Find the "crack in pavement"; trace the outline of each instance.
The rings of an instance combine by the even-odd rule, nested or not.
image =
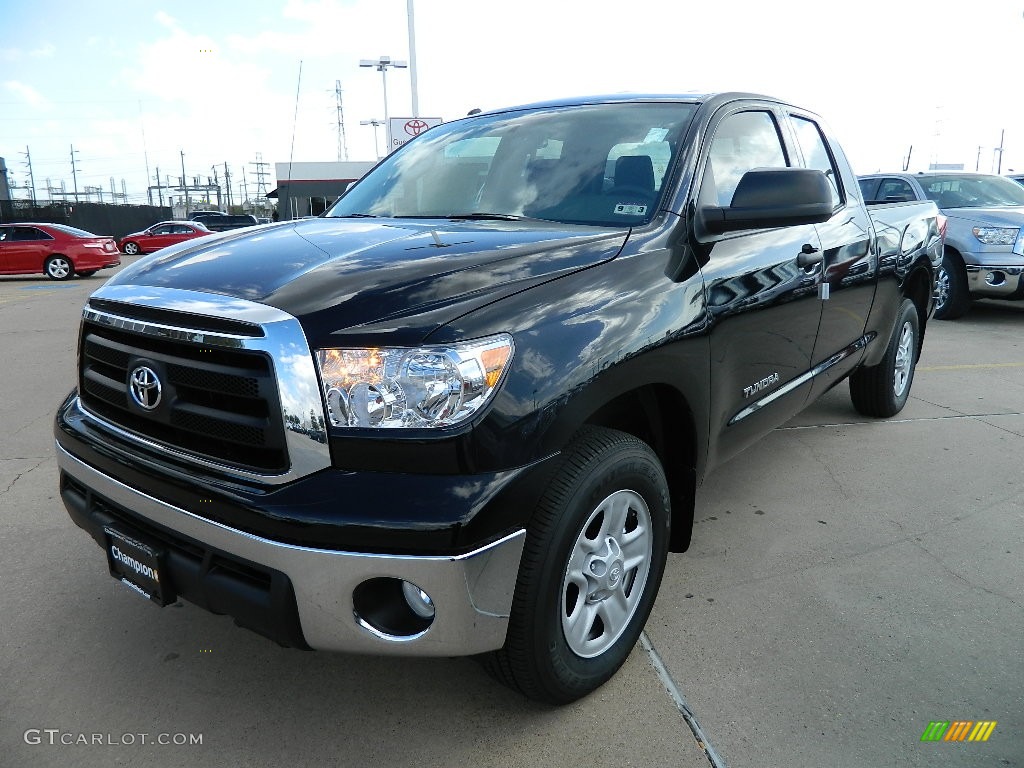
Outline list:
[[[970,419],[977,420],[982,423],[1001,429],[995,425],[988,424],[984,419],[989,418],[1016,416],[1024,416],[1024,412],[1012,412],[969,414],[958,412],[954,415],[897,419],[890,419],[867,421],[855,421],[817,424],[785,426],[776,427],[776,431],[789,431],[824,428],[831,428],[849,426],[898,424],[947,420]],[[947,408],[949,406],[936,406]]]
[[[0,496],[7,494],[22,477],[37,469],[48,460],[46,459],[40,459],[37,464],[26,470],[17,474],[7,487],[0,492]]]
[[[709,741],[703,729],[679,688],[669,672],[662,659],[646,632],[640,634],[640,642],[648,656],[651,663],[684,720],[693,734],[699,746],[704,752],[713,768],[727,768],[727,764],[718,754]]]
[[[911,544],[916,547],[931,559],[945,572],[952,577],[962,582],[970,588],[980,590],[989,595],[995,597],[1003,598],[1016,607],[1021,607],[1021,605],[1009,595],[998,592],[981,585],[973,583],[970,579],[954,570],[938,555],[929,550],[920,542],[915,539]]]

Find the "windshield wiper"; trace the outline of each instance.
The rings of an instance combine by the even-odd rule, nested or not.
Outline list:
[[[470,212],[472,213],[450,214],[445,218],[455,219],[492,220],[511,221],[524,221],[533,220],[528,217],[510,214],[483,212]]]
[[[337,216],[332,216],[329,218],[377,218],[378,216],[373,214],[363,213],[352,213],[347,215]]]

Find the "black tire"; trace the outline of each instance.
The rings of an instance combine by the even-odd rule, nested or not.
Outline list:
[[[553,704],[565,704],[585,696],[605,683],[623,664],[636,643],[653,605],[664,572],[670,531],[670,507],[667,483],[657,456],[645,443],[626,433],[604,428],[583,429],[563,454],[529,524],[504,647],[479,659],[494,678],[532,699]]]
[[[903,299],[884,357],[878,365],[858,369],[850,376],[850,392],[853,405],[860,414],[872,417],[890,417],[902,410],[909,396],[916,367],[920,336],[918,310],[911,300]]]
[[[123,247],[123,252],[127,255],[136,255],[142,252],[138,244],[134,242],[126,242]]]
[[[78,271],[78,275],[82,277],[90,277],[95,274],[97,270],[86,270],[84,271]]]
[[[971,301],[967,284],[966,268],[960,256],[946,248],[936,279],[934,318],[942,320],[949,320],[961,317],[968,311]]]
[[[60,255],[54,255],[47,258],[43,266],[44,275],[53,280],[60,281],[68,280],[73,276],[75,272],[73,264],[67,257]]]

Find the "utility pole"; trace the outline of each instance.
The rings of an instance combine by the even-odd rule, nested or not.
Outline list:
[[[74,185],[74,198],[77,205],[78,202],[78,198],[77,175],[75,159],[75,151],[72,143],[70,156]]]
[[[230,212],[233,204],[233,200],[230,179],[230,175],[227,163],[224,161],[225,186],[228,211]]]
[[[348,161],[347,145],[343,115],[342,98],[342,93],[340,80],[336,80],[336,86],[335,91],[337,106],[338,150],[338,161]]]
[[[156,166],[156,178],[158,193],[159,205],[162,209],[164,207],[163,196],[162,191],[163,187],[160,183],[160,179],[159,166]],[[152,204],[152,199],[150,193],[150,204]]]
[[[185,205],[184,212],[186,219],[189,212],[189,190],[185,171],[184,158],[184,153],[182,149],[180,152],[181,158],[182,176],[181,178],[183,190],[185,193]]]
[[[1001,175],[1001,169],[1004,147],[1005,129],[1002,129],[1001,132],[1000,144],[997,151],[998,153],[998,164],[996,173]]]
[[[30,153],[28,144],[26,146],[26,152],[24,153],[27,159],[25,164],[27,165],[31,189],[31,201],[33,205],[36,205],[36,195],[33,171]]]
[[[409,66],[411,90],[411,95],[412,117],[419,117],[416,53],[415,42],[414,4],[414,0],[407,0],[408,33],[409,43]]]
[[[242,175],[242,182],[241,187],[243,195],[243,200],[242,202],[243,208],[249,199],[247,188],[247,182],[245,173],[245,169],[243,166]]]
[[[978,146],[976,161],[976,165],[975,172],[978,172],[980,167],[980,157],[982,149],[981,145]]]

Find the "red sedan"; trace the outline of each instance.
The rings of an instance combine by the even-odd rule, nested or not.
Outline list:
[[[0,275],[41,273],[54,280],[67,280],[76,273],[86,278],[101,269],[120,265],[120,256],[117,245],[112,237],[98,235],[72,227],[59,224],[18,223],[0,225]]]
[[[130,234],[120,239],[118,246],[123,253],[130,255],[151,252],[189,239],[206,236],[213,233],[205,225],[196,221],[165,221],[154,225],[143,231]]]

